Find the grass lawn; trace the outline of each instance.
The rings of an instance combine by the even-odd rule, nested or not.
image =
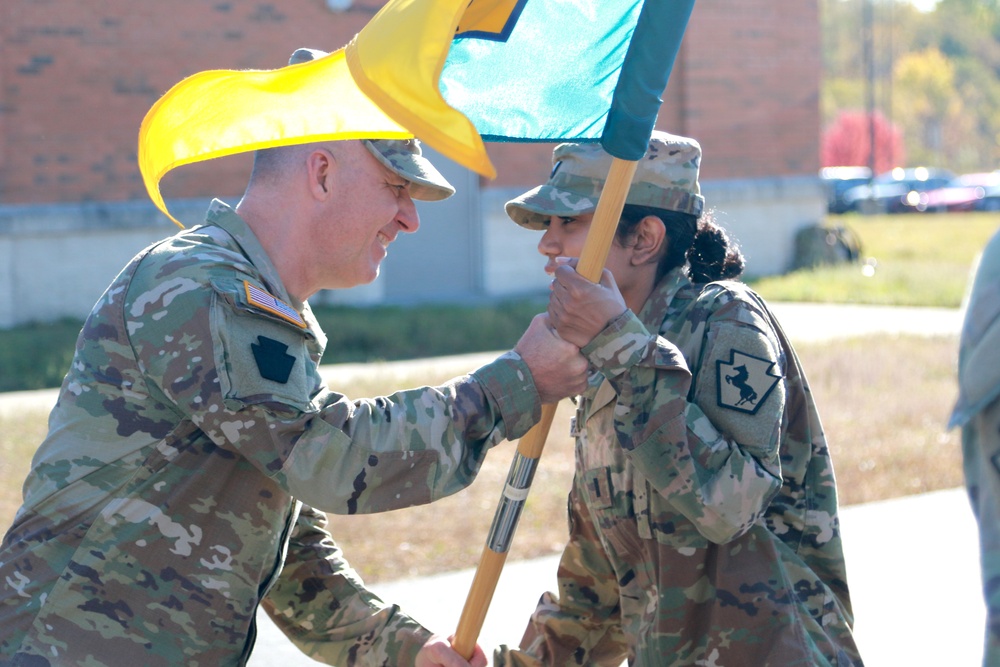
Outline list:
[[[861,240],[862,263],[832,266],[798,271],[783,275],[749,280],[750,284],[767,300],[947,307],[959,307],[968,281],[970,267],[986,242],[1000,226],[1000,216],[994,213],[964,214],[929,214],[866,216],[853,215],[831,216],[828,223],[849,226]]]

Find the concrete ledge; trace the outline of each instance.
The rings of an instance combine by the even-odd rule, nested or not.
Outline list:
[[[714,211],[716,221],[733,234],[746,258],[746,276],[760,276],[778,274],[790,269],[794,259],[794,238],[799,229],[821,222],[826,212],[826,201],[818,176],[785,176],[748,180],[732,180],[706,181],[701,187],[710,211]]]
[[[175,233],[177,227],[150,203],[129,201],[72,204],[20,205],[0,205],[0,328],[7,328],[31,322],[47,322],[67,317],[84,318],[112,279],[133,256],[149,244]],[[170,201],[170,210],[177,217],[193,225],[202,220],[209,200]]]

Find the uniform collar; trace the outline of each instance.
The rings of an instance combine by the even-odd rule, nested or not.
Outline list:
[[[276,268],[253,231],[231,206],[218,199],[213,199],[206,214],[205,224],[220,227],[230,234],[240,247],[244,254],[260,273],[266,283],[267,289],[276,297],[292,305],[296,310],[301,311],[304,304],[291,296],[285,288]]]
[[[682,265],[668,272],[656,285],[638,314],[640,320],[649,332],[654,334],[660,330],[668,309],[676,294],[683,288],[691,283],[686,274],[686,265]]]

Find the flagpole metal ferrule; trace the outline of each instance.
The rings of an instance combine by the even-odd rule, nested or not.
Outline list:
[[[487,538],[487,545],[490,550],[499,553],[506,553],[509,549],[512,538],[527,498],[537,465],[538,459],[526,458],[520,452],[516,452],[511,464],[506,483],[494,517],[494,520]]]

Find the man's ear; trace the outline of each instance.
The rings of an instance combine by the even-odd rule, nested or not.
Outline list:
[[[650,215],[643,218],[636,227],[634,237],[634,243],[631,247],[632,253],[631,262],[635,267],[652,262],[657,262],[665,251],[668,240],[666,236],[664,223],[658,216]]]
[[[308,178],[308,189],[317,200],[326,200],[333,191],[333,184],[334,174],[338,166],[336,158],[331,151],[325,148],[316,148],[307,154],[306,161],[306,170]]]

